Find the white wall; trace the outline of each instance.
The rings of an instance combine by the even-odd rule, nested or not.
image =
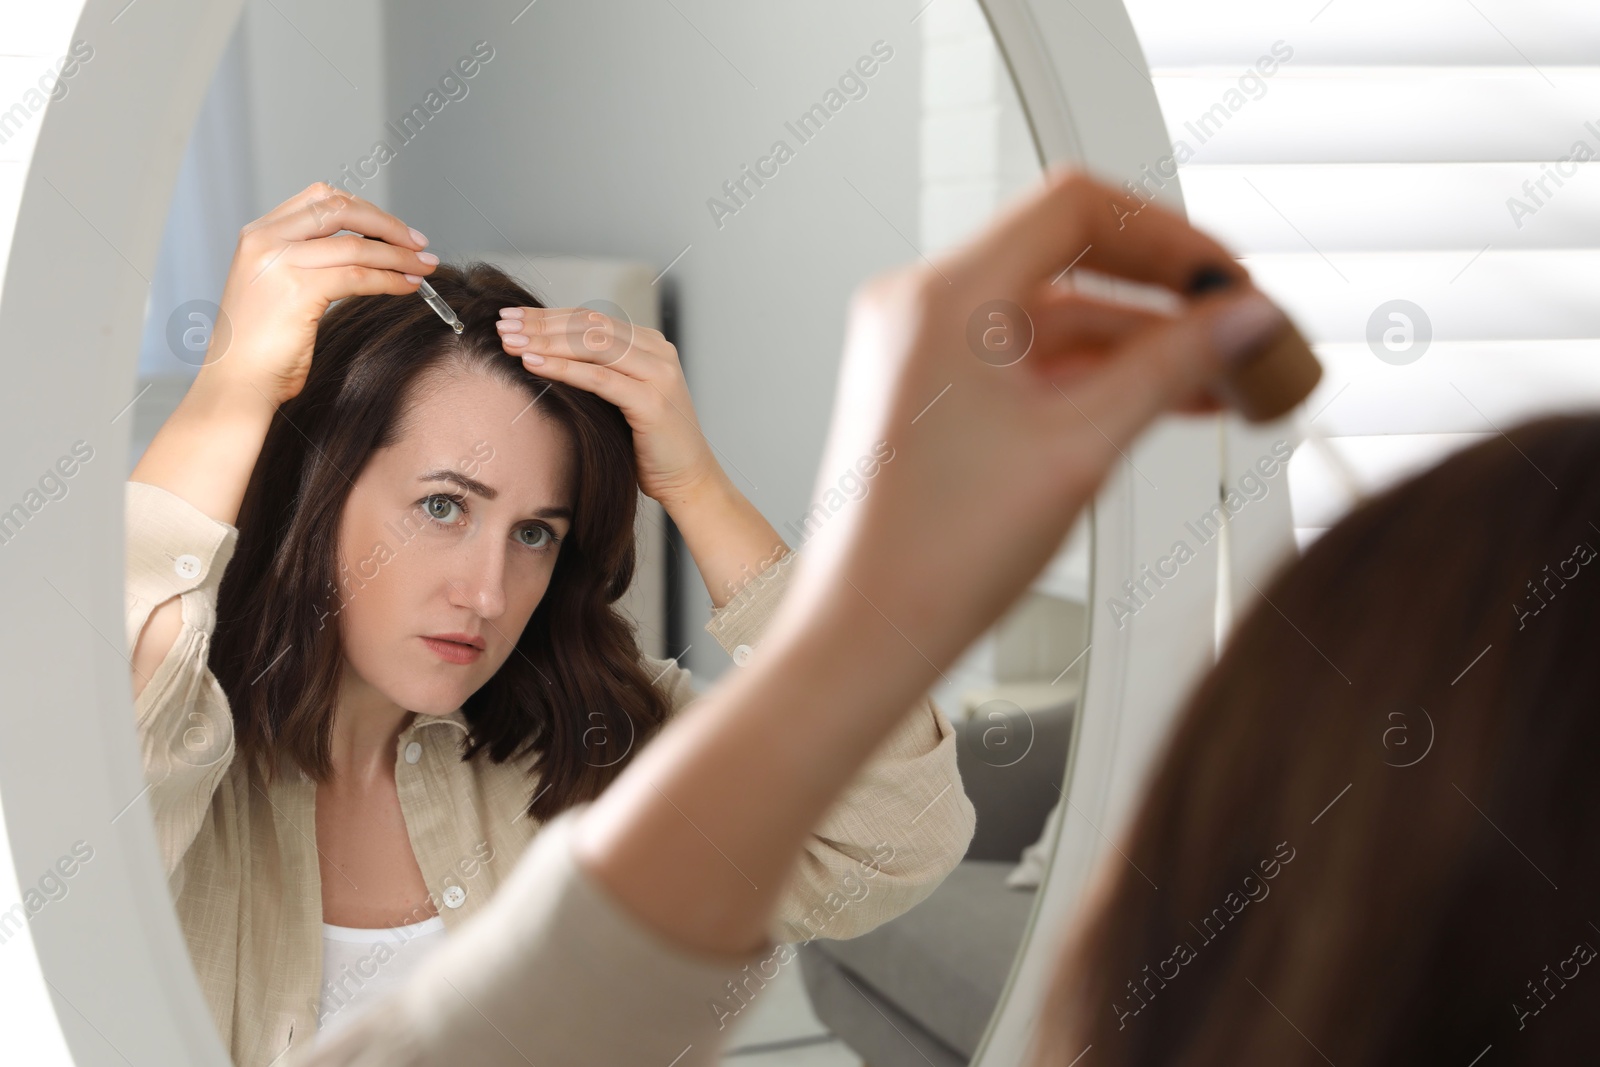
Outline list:
[[[921,162],[922,170],[921,226],[928,252],[939,251],[980,230],[998,207],[1038,180],[1042,171],[1021,102],[977,0],[935,0],[918,20],[924,54]]]
[[[385,7],[389,112],[407,110],[480,38],[495,49],[464,98],[448,104],[424,131],[428,151],[402,156],[388,166],[393,210],[428,234],[435,250],[498,248],[536,253],[634,257],[665,267],[684,252],[662,281],[677,302],[676,338],[702,427],[728,473],[793,548],[811,494],[832,404],[847,297],[865,275],[917,256],[919,48],[914,6],[828,0],[788,7],[705,0],[594,5],[535,4],[511,24],[516,7],[475,2],[435,5],[406,0]],[[706,686],[731,662],[704,629],[710,597],[686,554],[680,560],[684,662]],[[805,144],[784,127],[823,96],[881,38],[894,56]],[[706,202],[782,138],[795,154],[719,228]]]

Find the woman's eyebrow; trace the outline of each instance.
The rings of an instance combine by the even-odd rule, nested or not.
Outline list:
[[[443,481],[452,483],[463,489],[489,500],[497,499],[498,490],[452,469],[444,468],[426,472],[419,477],[419,482]],[[569,507],[557,506],[537,509],[532,513],[538,518],[561,518],[572,519],[572,511]]]

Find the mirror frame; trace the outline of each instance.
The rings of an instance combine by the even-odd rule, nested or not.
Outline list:
[[[29,612],[0,649],[13,693],[7,743],[0,746],[0,794],[9,853],[0,864],[0,888],[30,888],[79,840],[94,848],[92,864],[68,882],[63,903],[47,901],[0,954],[0,989],[13,993],[8,1051],[25,1051],[28,1062],[87,1065],[141,1063],[229,1064],[196,981],[159,862],[133,729],[125,628],[115,624],[124,577],[123,487],[129,468],[131,409],[148,287],[182,155],[218,60],[242,12],[242,0],[86,0],[72,29],[96,50],[72,81],[73,95],[46,108],[32,153],[23,159],[22,195],[0,299],[0,363],[22,404],[0,423],[0,448],[27,478],[83,440],[95,450],[68,488],[4,546],[0,593]],[[1185,517],[1204,512],[1220,471],[1219,420],[1191,418],[1159,424],[1110,478],[1093,508],[1089,654],[1066,794],[1070,803],[1026,937],[974,1065],[1021,1063],[1066,915],[1132,798],[1179,696],[1212,656],[1216,553],[1187,565],[1188,580],[1140,610],[1137,624],[1120,630],[1092,601],[1167,549]],[[1075,162],[1117,182],[1171,152],[1142,52],[1121,0],[979,0],[1014,77],[1042,162]],[[1182,210],[1175,180],[1157,198]]]
[[[1132,622],[1118,623],[1108,605],[1141,566],[1167,553],[1188,519],[1214,504],[1222,468],[1225,420],[1210,416],[1160,419],[1108,478],[1091,509],[1090,571],[1086,662],[1063,791],[1064,811],[1029,922],[1005,988],[972,1062],[973,1067],[1008,1067],[1025,1062],[1069,920],[1098,862],[1120,862],[1109,838],[1121,832],[1182,697],[1213,660],[1219,552],[1203,554],[1185,566],[1185,579],[1149,599]],[[1018,89],[1044,166],[1073,162],[1114,183],[1132,182],[1173,152],[1148,65],[1123,0],[979,0]],[[1178,180],[1169,180],[1150,197],[1173,211],[1185,211]]]

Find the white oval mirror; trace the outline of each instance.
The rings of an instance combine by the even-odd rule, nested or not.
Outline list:
[[[0,581],[28,620],[7,641],[14,710],[0,775],[9,865],[0,865],[0,896],[19,903],[0,918],[0,981],[21,1009],[6,1041],[30,1062],[226,1062],[167,891],[130,721],[126,630],[114,621],[123,582],[123,492],[129,470],[192,376],[239,227],[319,177],[348,187],[427,231],[446,260],[492,260],[562,305],[602,302],[665,331],[680,350],[703,427],[732,479],[797,549],[817,516],[807,499],[828,414],[846,296],[868,273],[958,241],[1040,171],[1040,156],[1126,175],[1164,151],[1164,132],[1127,14],[1112,0],[1073,6],[968,0],[760,16],[732,5],[641,6],[626,24],[590,9],[529,4],[520,10],[158,3],[40,13],[11,67],[42,87],[20,89],[19,131],[0,148],[19,205],[0,310],[0,344],[17,408],[1,429],[13,478]],[[963,772],[987,810],[973,851],[927,902],[856,939],[816,938],[798,967],[749,1006],[730,1048],[745,1063],[802,1048],[875,1062],[1015,1062],[1064,915],[1123,808],[1178,689],[1210,652],[1213,578],[1197,563],[1184,590],[1151,600],[1134,628],[1089,594],[1137,574],[1175,517],[1202,511],[1216,472],[1214,423],[1162,426],[1111,480],[1095,512],[1092,554],[1085,524],[1028,596],[932,694],[960,734]],[[702,633],[710,603],[693,563],[645,509],[639,579],[627,600],[646,653],[680,657],[702,688],[735,662]],[[959,949],[945,934],[958,913],[988,915],[981,976],[955,954],[923,989],[895,983],[906,953]],[[1146,656],[1169,665],[1157,675],[1134,670]]]

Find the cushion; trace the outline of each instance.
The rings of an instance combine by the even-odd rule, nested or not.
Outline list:
[[[969,1056],[976,1049],[1003,990],[1034,905],[1035,894],[1008,890],[1004,881],[1013,864],[1000,861],[963,861],[927,899],[901,916],[857,938],[843,941],[816,939],[806,949],[824,953],[945,1042]]]

